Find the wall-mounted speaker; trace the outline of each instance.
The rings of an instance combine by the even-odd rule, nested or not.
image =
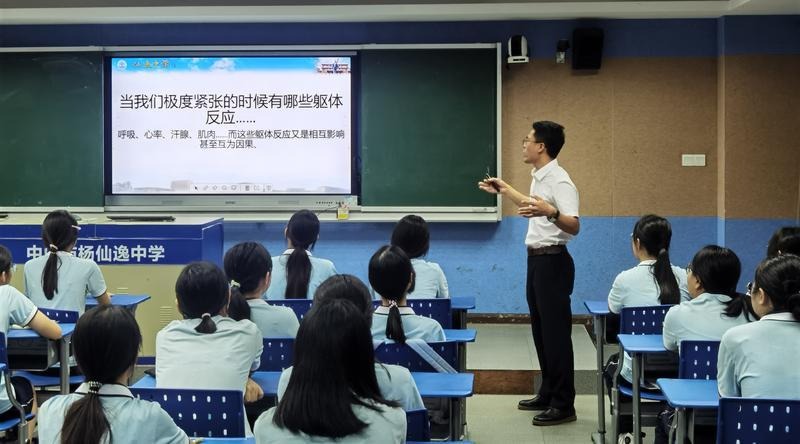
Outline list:
[[[572,43],[572,68],[578,70],[598,70],[601,66],[602,55],[604,36],[604,31],[600,28],[577,28],[573,30]]]
[[[527,39],[522,35],[513,35],[508,42],[508,54],[507,63],[529,63]]]

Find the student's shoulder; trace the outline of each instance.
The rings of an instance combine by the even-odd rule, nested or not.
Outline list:
[[[311,256],[311,261],[314,266],[329,268],[334,268],[334,264],[331,260],[314,256]]]
[[[217,322],[218,326],[218,329],[226,329],[240,331],[246,334],[253,335],[261,336],[261,333],[257,325],[248,319],[244,319],[237,321],[233,319],[227,317],[223,317]]]
[[[39,410],[39,415],[40,419],[49,417],[51,415],[55,415],[59,412],[64,412],[68,409],[70,405],[78,399],[80,395],[74,394],[61,395],[57,395],[50,398],[40,405]]]
[[[721,339],[721,342],[732,348],[737,348],[749,342],[755,341],[760,343],[760,339],[754,339],[761,333],[760,330],[761,324],[758,320],[754,322],[751,322],[729,328],[723,335]]]
[[[375,363],[376,372],[383,372],[388,375],[392,383],[398,382],[402,383],[408,381],[413,381],[413,378],[409,370],[405,367],[400,366],[391,364]]]
[[[0,285],[0,297],[3,301],[5,299],[16,298],[20,298],[27,299],[23,293],[13,286],[9,284],[4,285]]]

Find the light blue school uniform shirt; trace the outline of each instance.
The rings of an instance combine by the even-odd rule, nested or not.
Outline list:
[[[615,279],[608,296],[608,303],[610,311],[618,314],[626,307],[661,305],[658,299],[660,290],[653,274],[652,267],[656,260],[644,260],[634,267],[619,273]],[[687,275],[685,270],[672,265],[672,270],[676,278],[682,301],[690,301],[687,284]],[[624,379],[630,382],[632,378],[632,363],[629,355],[624,352],[621,375]]]
[[[285,299],[287,280],[286,264],[290,255],[293,253],[294,249],[288,249],[279,256],[272,257],[273,267],[270,285],[265,294],[266,299]],[[334,264],[330,260],[313,257],[311,253],[307,251],[311,265],[311,272],[309,282],[308,290],[305,296],[308,299],[312,299],[315,291],[320,284],[330,277],[337,274]]]
[[[446,278],[440,266],[436,263],[427,261],[420,258],[413,258],[411,261],[415,275],[415,283],[413,292],[408,293],[407,297],[412,299],[429,298],[449,298],[449,291]]]
[[[800,399],[800,341],[800,323],[788,311],[764,316],[758,321],[730,329],[723,335],[718,355],[718,388],[721,396],[728,397]]]
[[[420,339],[426,342],[442,342],[446,340],[443,329],[439,323],[435,320],[427,317],[416,315],[411,307],[398,307],[401,317],[404,332],[407,339]],[[373,320],[371,329],[373,340],[386,340],[386,327],[388,319],[389,307],[380,306],[373,312]]]
[[[416,384],[409,370],[401,366],[388,364],[374,363],[376,378],[383,398],[389,400],[396,401],[401,404],[401,408],[405,411],[423,409],[425,406]],[[281,374],[278,385],[277,392],[277,398],[279,402],[285,392],[292,374],[292,367],[287,367]]]
[[[724,314],[725,306],[731,299],[728,295],[704,293],[695,298],[670,308],[665,317],[663,328],[663,342],[666,349],[679,352],[680,342],[684,340],[702,340],[719,341],[725,332],[734,327],[745,324],[750,321],[746,316],[744,310],[738,317],[730,317]]]
[[[652,267],[656,260],[646,260],[641,262],[636,266],[618,274],[613,283],[608,296],[608,303],[610,311],[618,314],[625,307],[661,305],[658,299],[660,290],[653,274]],[[684,269],[671,265],[672,270],[677,280],[682,301],[689,301],[690,297],[687,285],[687,274]]]
[[[26,326],[32,321],[38,310],[34,304],[13,286],[9,285],[0,285],[0,329],[7,337],[10,324]],[[5,412],[12,408],[5,383],[5,379],[0,376],[0,413]]]
[[[374,404],[379,411],[353,403],[352,408],[355,415],[363,422],[368,423],[367,427],[358,434],[336,439],[317,436],[310,436],[302,433],[296,434],[286,429],[280,428],[273,423],[273,417],[276,407],[270,409],[259,417],[255,424],[254,430],[256,442],[260,444],[278,443],[283,444],[318,443],[354,444],[358,443],[391,444],[397,444],[406,442],[406,413],[399,407],[394,408],[379,404]]]
[[[111,437],[115,443],[185,444],[189,442],[188,435],[175,424],[173,420],[157,403],[135,398],[127,387],[117,384],[103,384],[98,391],[105,414],[110,426]],[[88,385],[84,383],[74,393],[67,395],[58,395],[49,399],[41,406],[37,417],[39,442],[43,444],[60,444],[64,418],[71,405],[88,394]],[[107,432],[102,441],[104,443],[112,443]]]
[[[59,260],[57,290],[52,299],[46,299],[42,285],[42,276],[49,254],[27,261],[24,267],[24,279],[26,295],[30,298],[37,307],[76,311],[82,315],[85,310],[87,295],[95,298],[104,294],[108,288],[99,267],[94,261],[77,257],[68,252],[58,251],[57,255]]]
[[[261,332],[262,337],[296,337],[299,326],[299,322],[297,316],[291,308],[268,304],[264,299],[248,299],[247,302],[251,310],[250,320],[258,327]]]

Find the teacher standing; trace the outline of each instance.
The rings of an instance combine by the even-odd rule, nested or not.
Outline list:
[[[565,141],[564,126],[548,121],[533,122],[533,128],[523,140],[523,162],[533,166],[529,196],[521,193],[499,178],[487,178],[477,184],[481,190],[509,198],[518,206],[518,213],[529,219],[525,242],[528,254],[527,265],[526,295],[530,313],[532,333],[542,374],[540,390],[533,398],[520,401],[518,407],[522,410],[542,411],[533,418],[533,425],[541,426],[554,425],[577,420],[574,405],[574,363],[571,330],[572,317],[570,299],[574,282],[574,262],[567,249],[567,244],[580,230],[578,192],[568,173],[559,165],[556,159]]]

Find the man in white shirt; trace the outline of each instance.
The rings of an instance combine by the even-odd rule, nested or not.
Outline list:
[[[478,183],[480,189],[493,194],[502,194],[518,205],[518,213],[530,220],[525,242],[528,252],[526,292],[531,319],[532,332],[542,374],[542,381],[537,396],[519,402],[518,409],[543,411],[533,418],[533,424],[542,426],[559,424],[576,420],[574,405],[574,363],[571,336],[571,322],[572,318],[570,300],[574,282],[574,263],[565,245],[580,231],[578,192],[566,171],[560,167],[556,159],[564,143],[564,127],[556,123],[547,121],[533,122],[533,128],[523,140],[523,161],[534,166],[531,173],[533,177],[529,195],[523,194],[498,178],[488,178]]]

